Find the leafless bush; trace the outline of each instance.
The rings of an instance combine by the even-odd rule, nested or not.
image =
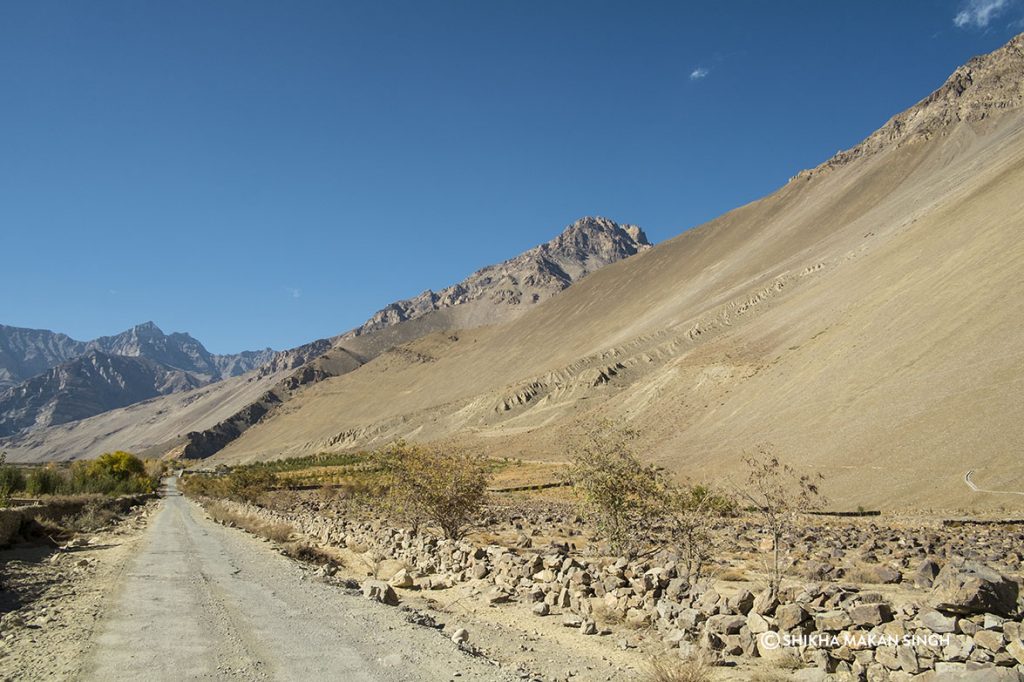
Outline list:
[[[773,595],[778,595],[783,573],[782,556],[782,537],[792,528],[797,511],[814,508],[825,500],[818,487],[824,477],[820,474],[799,474],[789,465],[780,461],[772,452],[770,445],[762,444],[754,455],[744,455],[743,459],[748,471],[746,484],[738,488],[739,495],[750,504],[753,511],[760,515],[766,531],[772,539],[772,555],[768,570],[769,587]]]

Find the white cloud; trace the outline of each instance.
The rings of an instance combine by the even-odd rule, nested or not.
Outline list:
[[[966,4],[962,5],[962,9],[956,14],[953,20],[954,25],[960,28],[974,27],[979,28],[986,28],[990,22],[1003,12],[1010,4],[1010,0],[967,0]]]
[[[709,74],[709,69],[702,67],[696,67],[691,73],[689,77],[691,81],[694,81],[706,78]]]
[[[302,293],[300,289],[291,287],[285,287],[285,291],[294,299],[300,298]]]

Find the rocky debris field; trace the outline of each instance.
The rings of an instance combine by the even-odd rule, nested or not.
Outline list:
[[[117,582],[124,565],[142,534],[157,503],[153,501],[128,511],[124,516],[93,532],[78,535],[59,545],[46,541],[20,544],[0,552],[0,680],[51,679],[73,679],[76,674],[101,610],[105,597]]]
[[[668,655],[681,660],[711,659],[726,678],[772,674],[780,678],[898,680],[922,675],[922,679],[1024,679],[1024,633],[1021,626],[1024,529],[1021,525],[945,524],[939,519],[805,517],[786,539],[787,578],[775,598],[765,587],[763,567],[769,544],[755,521],[742,518],[725,521],[716,531],[719,548],[708,578],[689,584],[680,575],[675,557],[667,551],[642,561],[606,556],[580,519],[566,505],[526,503],[492,506],[481,530],[460,543],[392,526],[341,501],[291,494],[278,497],[269,507],[224,503],[266,522],[286,524],[322,548],[340,550],[347,566],[373,578],[362,585],[367,598],[393,605],[409,601],[472,603],[480,622],[529,628],[530,621],[570,633],[582,651],[585,641],[602,641],[594,654],[600,664],[568,671],[586,680],[642,676],[645,660]],[[609,649],[626,655],[608,659]]]

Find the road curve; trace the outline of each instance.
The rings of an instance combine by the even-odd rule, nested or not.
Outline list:
[[[95,632],[80,675],[83,680],[175,680],[190,679],[299,680],[328,679],[389,681],[393,680],[508,679],[494,665],[461,652],[437,631],[407,623],[398,609],[373,603],[308,577],[308,572],[250,535],[210,522],[196,504],[177,494],[173,481],[138,553],[127,566]]]
[[[968,470],[964,476],[964,482],[974,492],[998,494],[1024,495],[1024,492],[1010,491],[996,491],[979,488],[973,481],[974,470]]]

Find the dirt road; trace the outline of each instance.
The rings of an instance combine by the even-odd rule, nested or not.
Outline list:
[[[254,537],[215,524],[193,503],[176,493],[173,483],[137,554],[130,562],[96,630],[81,670],[82,680],[138,679],[155,680],[207,679],[344,680],[504,680],[508,677],[488,661],[465,654],[438,631],[405,622],[402,611],[371,602],[311,578],[298,564],[274,552]]]

